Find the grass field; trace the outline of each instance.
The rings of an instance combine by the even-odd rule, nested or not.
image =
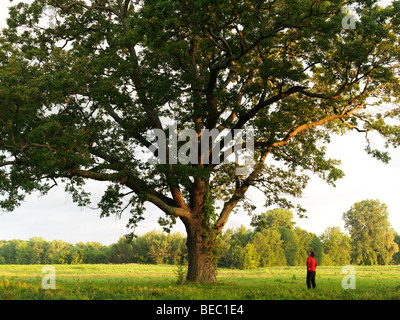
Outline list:
[[[240,270],[220,269],[218,273],[218,283],[211,285],[189,284],[177,284],[176,266],[160,265],[144,265],[130,264],[126,265],[55,265],[56,271],[56,289],[42,289],[42,278],[47,275],[42,272],[43,265],[0,265],[0,300],[29,300],[62,299],[85,300],[127,299],[164,300],[196,299],[213,300],[303,299],[318,299],[375,300],[400,299],[400,266],[370,266],[356,267],[356,289],[343,290],[341,283],[345,275],[341,273],[343,267],[319,267],[317,271],[317,288],[313,290],[307,290],[305,282],[305,267],[279,267],[248,270]]]

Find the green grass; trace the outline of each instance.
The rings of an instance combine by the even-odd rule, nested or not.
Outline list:
[[[56,269],[56,289],[43,290],[41,283],[44,276],[41,265],[0,265],[0,299],[5,300],[63,299],[86,300],[127,299],[164,300],[195,299],[214,300],[303,299],[328,299],[365,300],[400,299],[400,266],[370,266],[356,267],[356,289],[344,290],[341,285],[342,280],[345,275],[341,273],[343,267],[319,267],[317,271],[317,288],[313,290],[307,290],[305,282],[305,267],[279,267],[248,270],[240,270],[220,269],[218,273],[218,284],[176,284],[176,266],[160,265],[147,265],[129,264],[127,265],[53,265]]]

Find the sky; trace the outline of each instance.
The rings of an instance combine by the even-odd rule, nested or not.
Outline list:
[[[345,177],[337,182],[335,187],[329,185],[313,175],[301,198],[293,199],[293,203],[298,203],[307,210],[307,219],[294,218],[296,225],[307,231],[320,235],[329,227],[339,226],[344,232],[344,223],[341,216],[356,202],[368,199],[377,199],[388,205],[389,221],[394,229],[400,233],[400,149],[390,149],[391,160],[389,164],[384,164],[365,153],[365,134],[352,132],[344,136],[334,136],[327,149],[327,156],[342,161],[341,169],[345,172]],[[100,218],[99,210],[77,207],[62,186],[53,188],[47,196],[39,197],[37,193],[27,197],[22,206],[13,212],[0,213],[0,240],[22,239],[27,240],[33,237],[41,237],[48,241],[61,240],[74,244],[78,242],[90,242],[95,241],[107,245],[114,243],[128,232],[126,227],[129,217],[128,211],[119,219],[115,217]],[[140,235],[155,229],[161,230],[157,223],[158,218],[164,214],[152,204],[147,204],[146,219],[136,228],[136,233]],[[232,214],[226,228],[235,228],[241,225],[250,226],[251,217],[243,213]],[[86,188],[92,192],[93,202],[99,201],[107,184],[89,181]],[[248,195],[258,207],[255,213],[265,212],[263,196],[259,191],[249,190]],[[4,27],[7,14],[6,5],[0,6],[0,28]],[[178,221],[172,231],[185,233],[182,222]],[[370,141],[378,146],[382,142],[377,139]],[[9,0],[0,0],[1,4],[9,4]]]

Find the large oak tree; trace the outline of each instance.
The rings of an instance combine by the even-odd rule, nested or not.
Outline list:
[[[67,184],[66,190],[79,205],[87,205],[90,198],[84,187],[87,179],[109,182],[109,186],[99,204],[103,215],[118,214],[128,208],[131,213],[130,223],[133,228],[144,216],[144,202],[151,202],[166,214],[159,222],[167,228],[180,219],[186,227],[189,265],[187,279],[191,281],[215,282],[215,242],[233,210],[240,205],[251,211],[254,206],[245,194],[251,186],[264,192],[267,206],[275,204],[288,208],[293,206],[286,195],[300,196],[311,171],[332,184],[343,175],[338,160],[325,158],[325,147],[331,135],[355,130],[365,134],[375,131],[386,139],[388,145],[397,146],[400,142],[398,125],[400,4],[396,2],[385,8],[378,7],[377,1],[269,0],[142,0],[35,0],[30,5],[21,3],[11,8],[7,28],[2,31],[0,42],[0,173],[1,208],[11,211],[19,205],[26,194],[36,191],[45,193],[62,180]],[[188,128],[196,130],[198,150],[204,129],[216,129],[223,133],[250,127],[254,130],[255,164],[247,174],[235,175],[236,163],[156,163],[147,160],[149,151],[153,152],[152,143],[146,136],[150,129],[167,130],[172,120],[176,122],[178,131]],[[366,151],[387,162],[388,153],[372,149],[367,140]],[[352,18],[356,20],[355,29],[344,29]],[[357,16],[351,17],[345,7],[351,7]],[[205,155],[211,157],[211,147]]]

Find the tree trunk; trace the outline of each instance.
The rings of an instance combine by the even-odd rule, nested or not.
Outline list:
[[[188,264],[187,281],[191,282],[210,283],[216,283],[216,266],[214,253],[215,251],[215,239],[216,237],[215,232],[205,232],[204,228],[198,223],[192,221],[191,223],[185,223],[187,234]]]

